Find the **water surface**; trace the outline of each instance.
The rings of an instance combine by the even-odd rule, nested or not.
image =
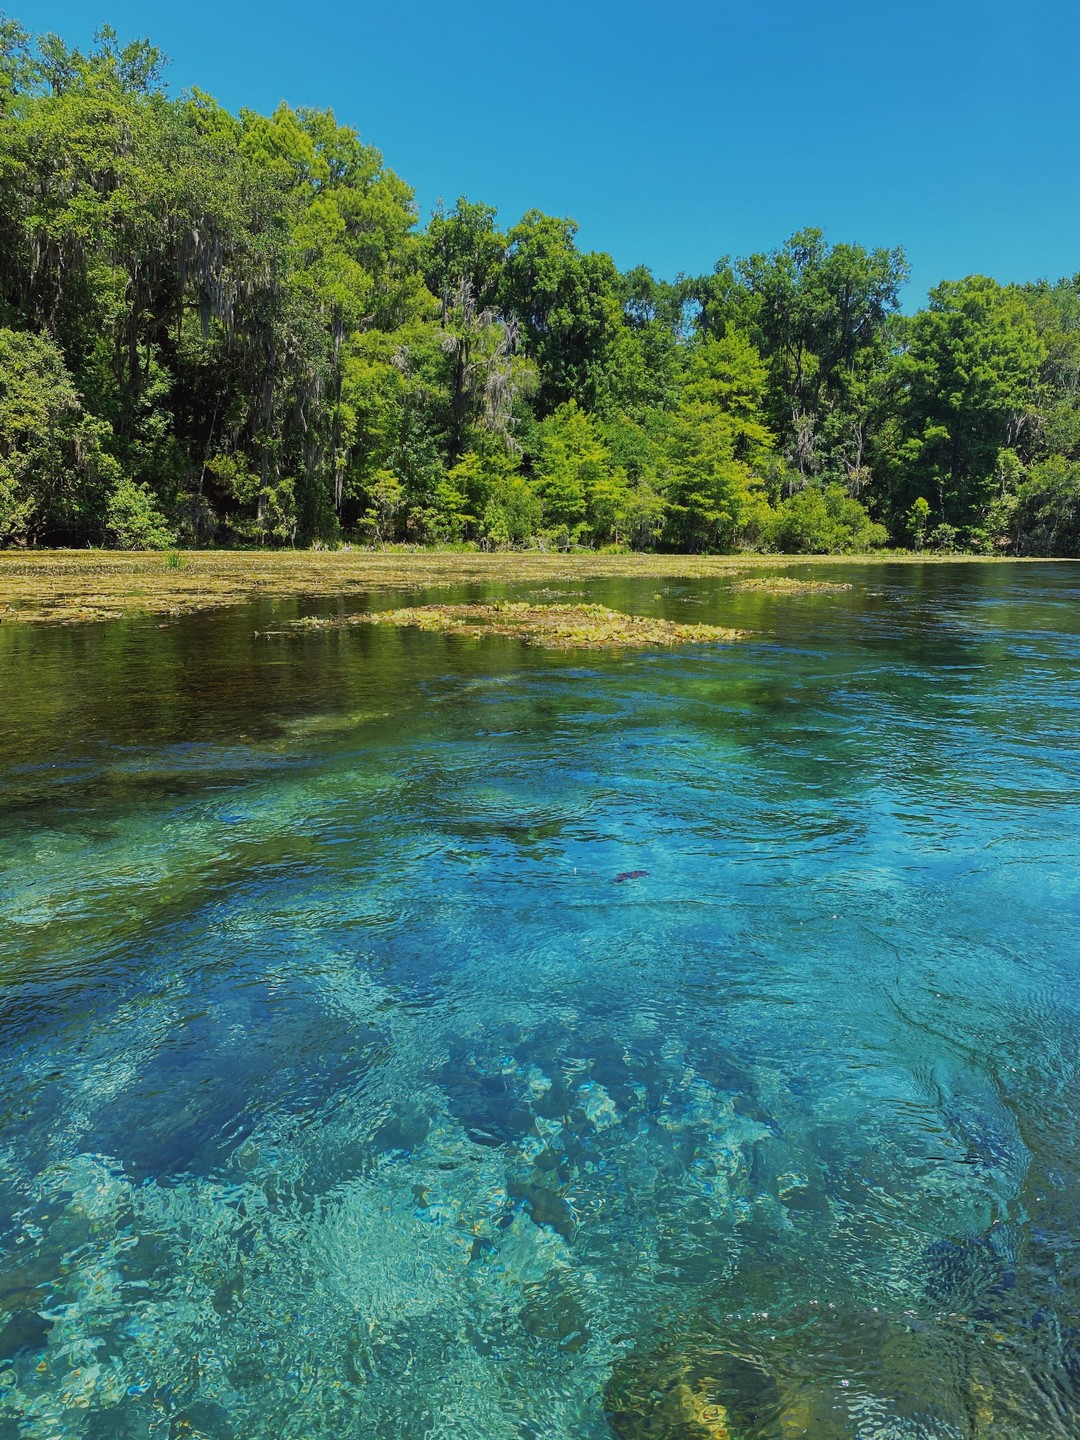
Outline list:
[[[747,644],[628,654],[550,654],[512,642],[369,628],[269,640],[255,632],[335,602],[265,604],[188,618],[0,631],[0,1158],[0,1437],[210,1440],[708,1440],[1080,1436],[1080,990],[1077,985],[1080,572],[1072,565],[845,566],[850,592],[807,596],[732,593],[727,582],[596,581],[586,596],[617,608],[748,627]]]

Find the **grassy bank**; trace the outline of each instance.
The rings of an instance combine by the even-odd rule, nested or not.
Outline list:
[[[160,552],[76,551],[0,551],[0,623],[76,623],[139,613],[174,615],[271,596],[359,594],[372,591],[411,593],[459,585],[567,582],[623,577],[667,579],[729,578],[841,563],[875,564],[1003,563],[970,557],[882,554],[863,556],[721,556],[521,552],[473,553],[389,550],[373,551],[205,551],[166,555]]]

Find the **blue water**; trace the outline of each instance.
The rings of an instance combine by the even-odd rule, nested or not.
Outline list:
[[[0,636],[0,1025],[0,1439],[209,1440],[891,1440],[1080,1437],[1080,881],[1080,569],[970,565],[844,568],[849,592],[803,596],[736,593],[718,581],[592,583],[587,597],[625,609],[747,628],[745,644],[629,654],[550,654],[515,643],[371,628],[268,639],[255,632],[326,601],[65,628],[5,627]]]

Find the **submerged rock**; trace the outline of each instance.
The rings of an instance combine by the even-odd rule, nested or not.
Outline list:
[[[450,1111],[472,1141],[480,1145],[495,1147],[510,1144],[534,1132],[535,1126],[532,1104],[535,1098],[534,1077],[526,1077],[519,1066],[500,1057],[486,1060],[454,1046],[438,1077]]]
[[[989,1431],[993,1402],[977,1344],[973,1345],[963,1326],[935,1324],[910,1312],[891,1316],[874,1309],[811,1305],[774,1314],[724,1317],[722,1334],[703,1316],[701,1330],[649,1351],[630,1354],[616,1367],[604,1392],[605,1413],[619,1440],[844,1440],[973,1440],[974,1436],[1008,1431]]]
[[[524,1306],[519,1317],[522,1328],[537,1339],[555,1344],[560,1351],[567,1354],[577,1353],[588,1343],[590,1332],[586,1311],[577,1298],[564,1287],[553,1289],[549,1286],[543,1288]]]
[[[645,1355],[630,1355],[616,1368],[605,1390],[605,1412],[615,1434],[622,1440],[745,1440],[762,1434],[780,1418],[780,1393],[774,1380],[757,1365],[719,1348],[689,1346],[664,1349]]]
[[[962,1310],[978,1315],[993,1314],[996,1302],[1015,1287],[1015,1271],[1019,1240],[1012,1225],[995,1225],[982,1235],[955,1238],[943,1237],[933,1242],[925,1251],[926,1278],[925,1287],[926,1297],[935,1305],[953,1310]]]
[[[5,1318],[0,1326],[0,1358],[6,1361],[25,1349],[37,1350],[44,1349],[52,1323],[35,1311],[27,1309],[16,1309]]]
[[[539,1175],[535,1173],[519,1180],[511,1179],[508,1185],[508,1190],[511,1197],[524,1203],[531,1218],[535,1224],[549,1227],[568,1241],[573,1239],[576,1228],[576,1219],[571,1204],[559,1191],[557,1180],[552,1178],[550,1173]]]
[[[375,1147],[383,1151],[409,1153],[423,1144],[429,1133],[431,1125],[430,1117],[423,1105],[415,1098],[393,1105],[384,1121],[375,1133],[374,1140]]]

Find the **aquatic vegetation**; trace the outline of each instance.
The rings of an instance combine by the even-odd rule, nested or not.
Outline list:
[[[0,622],[76,622],[106,619],[129,613],[181,614],[261,598],[340,595],[347,598],[379,592],[444,590],[459,585],[513,586],[537,581],[578,583],[611,579],[722,579],[756,565],[766,571],[777,566],[777,557],[578,553],[569,555],[528,551],[496,553],[388,550],[290,551],[208,551],[183,553],[183,566],[171,569],[158,555],[101,551],[0,551]],[[870,563],[935,565],[965,563],[957,558],[887,556]],[[784,569],[838,563],[834,557],[810,556],[783,560]],[[673,598],[697,599],[685,586],[666,589]]]
[[[736,591],[757,591],[788,594],[833,593],[852,590],[851,584],[846,582],[830,582],[811,579],[785,576],[757,576],[733,582],[732,589]]]
[[[557,650],[647,648],[676,645],[731,643],[744,637],[739,630],[708,624],[681,624],[654,617],[628,615],[600,605],[569,605],[498,602],[491,604],[439,604],[360,613],[346,619],[309,617],[294,623],[294,629],[305,631],[341,628],[363,624],[434,631],[477,637],[499,635],[520,639],[523,643]]]

